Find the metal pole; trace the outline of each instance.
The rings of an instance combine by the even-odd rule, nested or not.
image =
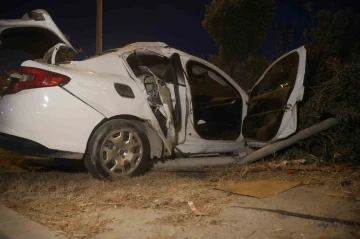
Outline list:
[[[294,135],[286,139],[272,143],[254,152],[247,155],[239,160],[239,164],[243,164],[252,163],[262,158],[272,154],[278,151],[294,144],[302,140],[310,137],[338,124],[339,120],[335,118],[330,118],[308,128],[304,129],[300,131]]]
[[[97,17],[96,34],[96,54],[100,54],[102,51],[102,0],[97,0]]]
[[[299,141],[307,138],[326,130],[331,127],[336,125],[340,122],[335,118],[330,118],[326,120],[307,128],[300,131],[288,138],[280,141],[275,142],[255,151],[256,152],[251,153],[246,156],[239,159],[234,159],[236,158],[230,156],[226,157],[217,157],[195,158],[178,158],[173,160],[169,160],[163,163],[159,162],[153,165],[155,169],[165,169],[188,168],[196,168],[206,166],[218,166],[230,164],[243,164],[252,163],[276,152],[287,147],[292,145]]]
[[[159,162],[153,165],[155,169],[160,169],[191,168],[195,168],[207,166],[220,166],[230,164],[235,164],[236,160],[232,157],[228,156],[225,156],[221,157],[214,157],[192,158],[178,158],[171,160],[169,160],[163,163]]]

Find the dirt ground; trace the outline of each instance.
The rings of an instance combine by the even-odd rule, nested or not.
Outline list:
[[[70,238],[155,238],[159,239],[172,238],[360,238],[360,168],[343,165],[320,166],[318,162],[303,164],[295,164],[278,161],[262,162],[247,166],[237,166],[204,169],[193,172],[174,172],[152,171],[143,176],[135,178],[126,178],[112,182],[102,182],[94,179],[84,171],[81,162],[31,158],[0,150],[0,203],[5,205],[34,220],[64,234]],[[213,189],[214,187],[246,181],[261,180],[272,179],[294,181],[302,181],[301,185],[280,194],[261,199],[233,194]],[[189,200],[193,202],[195,206],[202,215],[198,216],[194,214],[188,205]],[[327,196],[328,192],[346,193],[347,198]]]

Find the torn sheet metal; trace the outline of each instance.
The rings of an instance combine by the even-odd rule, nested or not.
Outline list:
[[[232,185],[228,185],[222,186],[215,188],[216,189],[233,193],[248,196],[259,198],[264,198],[272,196],[288,190],[297,186],[301,184],[301,181],[295,182],[275,180],[261,180],[259,181],[247,182],[243,182]]]
[[[159,110],[163,115],[166,119],[167,136],[166,134],[166,136],[169,141],[174,142],[175,140],[175,131],[172,112],[173,112],[173,107],[172,103],[170,90],[164,82],[159,78],[148,68],[147,69],[153,76],[155,82],[158,88],[158,91],[160,99],[162,104],[157,105],[157,106]]]

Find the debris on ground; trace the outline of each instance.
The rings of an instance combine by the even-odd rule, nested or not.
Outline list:
[[[301,184],[301,181],[296,182],[276,180],[259,180],[261,181],[243,182],[232,185],[226,185],[214,188],[216,189],[232,193],[259,198],[264,198],[272,196],[288,190],[297,186]]]
[[[305,164],[306,162],[306,160],[304,159],[297,159],[295,160],[284,160],[284,161],[286,165],[289,164],[297,165],[301,164]]]
[[[329,192],[325,195],[335,197],[350,198],[351,194],[350,196],[350,193],[346,192]]]
[[[325,229],[328,227],[328,223],[324,222],[322,222],[318,224],[317,223],[317,227],[321,227]]]
[[[248,147],[244,148],[242,148],[234,150],[233,152],[233,156],[240,158],[244,157],[249,154],[254,152],[254,150]]]
[[[281,228],[279,229],[273,229],[272,232],[280,232],[285,230]]]
[[[193,213],[197,216],[199,216],[204,215],[200,213],[197,209],[192,201],[189,201],[188,204]]]

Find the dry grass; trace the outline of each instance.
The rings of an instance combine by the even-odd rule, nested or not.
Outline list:
[[[68,236],[80,238],[88,238],[106,229],[106,225],[113,220],[106,215],[106,210],[116,207],[140,208],[152,208],[169,212],[166,216],[154,223],[173,223],[178,225],[183,223],[216,224],[222,219],[216,218],[224,204],[228,204],[232,197],[218,197],[212,188],[223,184],[248,180],[269,179],[292,180],[302,180],[307,184],[322,184],[328,186],[332,190],[348,191],[357,197],[360,195],[360,171],[356,168],[347,168],[343,166],[320,167],[316,164],[306,165],[284,165],[275,161],[267,163],[259,163],[248,166],[236,166],[213,169],[206,169],[198,173],[150,172],[143,176],[131,179],[126,178],[113,182],[102,182],[94,179],[86,173],[44,172],[29,171],[29,167],[25,171],[23,166],[26,160],[21,160],[19,156],[10,154],[2,151],[1,159],[3,171],[0,175],[0,202],[35,220],[56,230],[65,232]],[[205,216],[195,216],[190,209],[187,202],[192,200],[197,208]],[[12,163],[11,170],[3,170],[7,168],[4,162]]]

